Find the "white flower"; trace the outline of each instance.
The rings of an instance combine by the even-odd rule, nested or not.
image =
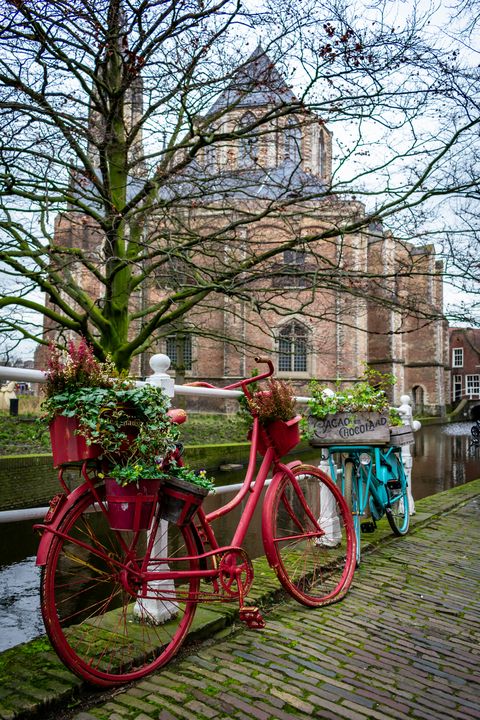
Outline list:
[[[335,392],[331,389],[329,388],[325,388],[322,392],[322,396],[326,398],[330,398],[335,396]]]

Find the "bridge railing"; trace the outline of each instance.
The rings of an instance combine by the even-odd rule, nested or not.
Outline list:
[[[175,384],[174,379],[167,373],[171,363],[169,356],[157,354],[150,359],[152,374],[138,384],[148,383],[161,387],[170,398],[177,396],[186,396],[226,398],[236,399],[243,395],[242,391],[207,388]],[[9,381],[35,383],[42,383],[46,381],[46,373],[38,370],[0,366],[0,381]],[[43,518],[48,508],[42,507],[20,510],[0,511],[0,523]],[[401,404],[397,409],[400,413],[404,424],[409,426],[415,431],[421,427],[420,423],[412,418],[411,398],[404,394],[401,398]],[[404,445],[402,449],[402,458],[409,483],[409,489],[411,486],[411,474],[413,459],[411,453],[410,445]],[[216,487],[216,494],[221,494],[235,492],[239,489],[240,484]],[[306,404],[310,398],[306,396],[296,396],[296,401],[301,404]],[[329,474],[329,463],[320,460],[320,467]],[[414,512],[413,495],[410,499],[410,511]]]

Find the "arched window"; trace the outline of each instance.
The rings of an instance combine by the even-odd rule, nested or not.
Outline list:
[[[417,414],[422,414],[424,410],[424,390],[422,386],[417,385],[412,388],[412,394],[413,408]]]
[[[238,159],[238,166],[241,168],[249,168],[255,166],[258,160],[259,150],[259,145],[258,138],[255,134],[257,129],[253,129],[239,138]],[[242,116],[239,124],[239,128],[241,131],[245,130],[255,124],[256,120],[254,114],[249,112]]]
[[[301,159],[301,153],[302,131],[298,124],[299,122],[292,117],[288,119],[285,131],[285,159],[298,163]]]
[[[206,167],[212,171],[216,169],[217,160],[216,153],[216,145],[210,144],[205,146],[204,152],[205,162]]]
[[[306,327],[297,321],[293,321],[282,327],[278,335],[278,344],[279,362],[278,367],[280,372],[307,372],[307,344],[308,332]]]

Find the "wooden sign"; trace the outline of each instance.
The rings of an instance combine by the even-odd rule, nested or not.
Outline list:
[[[310,440],[311,446],[344,445],[385,444],[390,442],[390,430],[388,413],[361,412],[357,413],[340,413],[329,415],[323,419],[308,418],[309,429],[313,434]]]

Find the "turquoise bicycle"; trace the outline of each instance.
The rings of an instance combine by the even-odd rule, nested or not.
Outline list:
[[[352,512],[357,543],[356,556],[357,566],[361,558],[361,533],[373,532],[376,528],[376,522],[385,515],[395,536],[403,536],[408,532],[410,518],[408,496],[408,484],[401,457],[401,447],[389,446],[355,445],[334,445],[324,448],[328,453],[331,477],[335,478],[338,466],[340,470],[341,486],[342,492]]]

